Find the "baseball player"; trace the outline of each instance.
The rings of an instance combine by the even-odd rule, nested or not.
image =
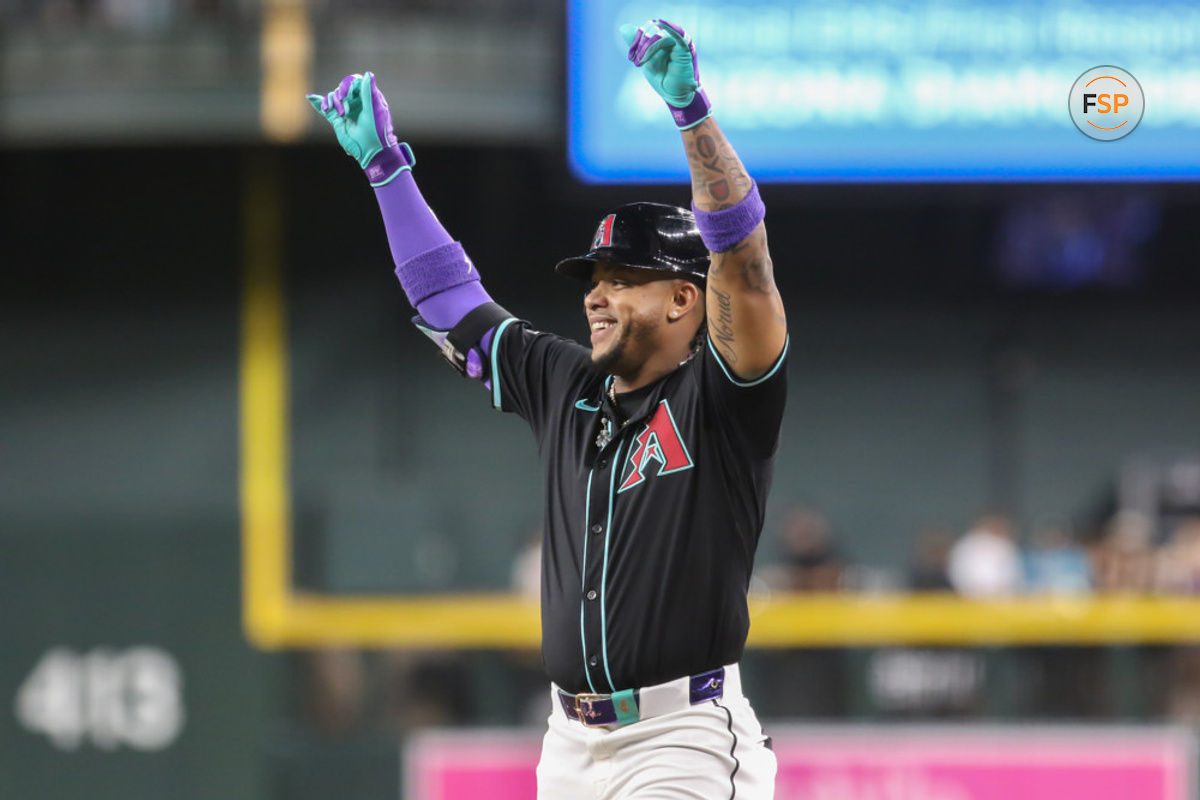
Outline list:
[[[557,263],[556,272],[588,285],[584,305],[591,347],[533,329],[493,302],[461,245],[448,235],[422,198],[412,176],[413,152],[393,135],[390,111],[371,73],[348,76],[328,96],[308,96],[375,187],[400,282],[419,315],[413,320],[460,373],[485,384],[494,408],[523,416],[537,440],[547,488],[541,589],[543,658],[551,686],[551,713],[537,772],[539,798],[772,798],[776,760],[741,686],[738,667],[749,627],[746,594],[763,518],[785,398],[786,321],[772,271],[758,190],[716,123],[699,80],[694,43],[679,26],[657,19],[639,27],[621,26],[629,58],[666,102],[679,129],[691,172],[693,211],[648,202],[625,205],[602,217],[586,254]]]

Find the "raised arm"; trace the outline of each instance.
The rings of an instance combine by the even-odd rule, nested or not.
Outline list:
[[[358,162],[374,190],[379,204],[398,277],[413,307],[419,312],[413,323],[441,349],[443,355],[461,374],[488,382],[486,355],[494,326],[510,315],[494,303],[480,282],[480,275],[460,244],[452,239],[424,200],[411,173],[416,160],[409,145],[399,142],[393,131],[390,109],[371,72],[346,76],[335,90],[326,95],[307,95],[311,104],[330,123],[343,150]]]
[[[692,179],[693,209],[711,258],[707,281],[706,308],[709,338],[727,364],[740,379],[756,379],[772,368],[785,346],[788,331],[782,301],[774,280],[764,221],[765,211],[756,186],[712,116],[711,107],[699,81],[694,44],[682,28],[664,20],[654,20],[640,27],[626,25],[620,30],[629,47],[628,56],[667,103],[683,139]]]

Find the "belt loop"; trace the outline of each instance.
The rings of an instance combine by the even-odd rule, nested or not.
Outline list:
[[[635,690],[629,689],[611,693],[611,701],[618,724],[625,725],[638,721],[640,717],[637,696]]]

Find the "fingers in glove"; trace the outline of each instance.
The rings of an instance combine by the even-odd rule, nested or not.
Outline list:
[[[680,45],[670,49],[670,60],[674,63],[687,67],[689,60],[695,81],[699,84],[698,64],[694,45],[690,36],[682,27],[663,19],[657,19],[652,21],[661,30],[676,41]]]
[[[378,86],[376,76],[369,71],[364,74],[364,79],[369,81],[369,94],[374,109],[377,113],[381,111],[388,111],[390,114],[390,109],[386,99]]]
[[[378,86],[376,78],[372,72],[364,72],[364,103],[370,102],[377,135],[384,148],[397,144],[398,140],[393,131],[390,110],[387,101]]]
[[[358,74],[354,74],[345,76],[334,91],[329,96],[330,103],[335,109],[339,116],[344,116],[346,112],[346,108],[344,102],[347,97],[353,90],[357,83],[361,81],[362,76]]]
[[[369,109],[373,107],[374,92],[373,91],[374,77],[372,73],[368,71],[361,76],[361,80],[355,86],[351,94],[351,100],[356,103],[361,103],[363,109]]]
[[[643,26],[636,29],[635,36],[628,53],[629,60],[637,66],[643,66],[661,52],[674,45],[674,39],[666,36],[653,22],[648,22]]]
[[[629,23],[625,23],[620,26],[618,30],[626,48],[631,48],[640,30],[637,26]]]
[[[661,19],[656,19],[651,22],[661,29],[661,30],[686,45],[690,45],[691,41],[690,37],[682,27],[674,23]]]
[[[374,74],[370,71],[363,72],[363,79],[360,88],[360,93],[365,104],[368,101],[374,103],[379,94]]]

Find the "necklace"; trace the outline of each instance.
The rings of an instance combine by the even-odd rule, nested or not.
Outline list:
[[[614,421],[606,416],[603,418],[600,429],[595,441],[597,448],[601,450],[613,439],[615,430]],[[621,414],[616,398],[615,385],[615,380],[608,385],[607,394],[615,414]],[[621,420],[621,428],[628,424],[628,420]]]
[[[606,417],[602,420],[600,430],[595,441],[597,448],[602,450],[613,439],[615,427],[613,420]],[[617,401],[615,387],[615,377],[608,384],[606,392],[615,414],[621,416],[622,412]],[[680,368],[693,359],[697,351],[693,350],[678,364]],[[619,427],[624,428],[628,423],[629,419],[622,419]]]
[[[606,418],[602,420],[600,430],[595,439],[595,444],[599,450],[603,450],[606,445],[612,440],[613,434],[612,425],[611,421]]]

